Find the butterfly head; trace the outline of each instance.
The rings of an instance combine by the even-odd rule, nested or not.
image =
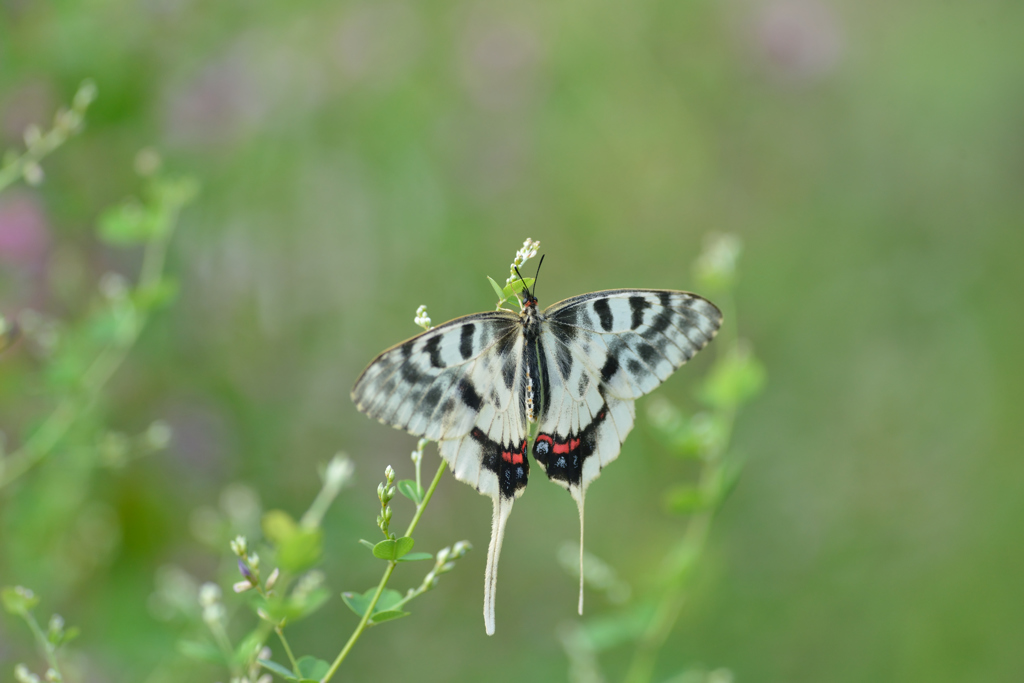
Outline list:
[[[542,255],[533,281],[533,291],[528,287],[525,280],[519,272],[518,267],[515,268],[516,273],[523,283],[523,289],[519,294],[521,306],[524,311],[532,307],[535,311],[538,301],[535,295],[537,277],[545,255]]]

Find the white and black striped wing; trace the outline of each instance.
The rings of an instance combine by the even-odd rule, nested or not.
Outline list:
[[[504,310],[461,317],[417,336],[382,353],[363,371],[351,394],[358,409],[382,422],[438,442],[439,451],[457,478],[492,498],[494,511],[485,578],[484,612],[486,633],[493,634],[497,568],[504,531],[514,500],[526,489],[530,464],[526,455],[528,429],[525,396],[524,334],[519,316]]]
[[[722,315],[717,306],[697,295],[682,291],[625,289],[596,292],[574,297],[554,304],[544,311],[547,325],[574,357],[586,359],[590,367],[598,371],[601,381],[608,393],[622,399],[634,399],[651,391],[711,341],[721,325]]]
[[[567,488],[579,507],[581,530],[581,583],[579,609],[582,615],[582,559],[585,490],[605,465],[617,458],[622,444],[633,426],[635,415],[634,400],[654,389],[712,339],[721,325],[721,313],[714,305],[699,296],[683,292],[659,290],[611,290],[577,296],[552,305],[544,313],[543,329],[540,338],[543,383],[538,431],[532,453],[550,479]]]
[[[457,478],[492,496],[503,490],[511,497],[525,485],[528,465],[523,458],[527,429],[518,379],[523,344],[519,317],[509,312],[497,311],[458,318],[387,349],[371,362],[356,382],[351,397],[359,410],[380,421],[418,436],[438,441],[440,451]],[[519,454],[520,474],[504,454]]]
[[[577,487],[584,490],[606,464],[617,458],[620,446],[633,425],[634,411],[632,401],[658,386],[714,337],[722,321],[719,309],[702,297],[686,292],[632,289],[597,292],[574,297],[552,305],[545,311],[542,338],[548,381],[544,392],[539,431],[533,450],[536,459],[544,466],[549,477],[573,491]]]

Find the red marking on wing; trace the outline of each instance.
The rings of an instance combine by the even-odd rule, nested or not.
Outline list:
[[[536,441],[542,441],[547,442],[550,446],[553,442],[552,438],[548,435],[544,434],[538,434]]]
[[[512,464],[521,465],[523,462],[527,443],[524,439],[518,451],[506,452],[502,452],[501,456],[504,461]]]
[[[555,454],[568,454],[570,451],[570,443],[553,443],[552,449]]]

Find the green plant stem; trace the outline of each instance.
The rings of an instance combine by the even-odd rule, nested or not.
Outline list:
[[[138,338],[147,318],[146,311],[142,311],[137,320],[122,322],[133,326],[125,338],[110,342],[100,353],[83,375],[81,392],[62,399],[54,410],[24,444],[6,458],[0,471],[0,490],[23,475],[49,455],[82,414],[94,404],[103,388],[120,367]],[[154,237],[146,245],[140,277],[137,289],[144,291],[156,285],[162,276],[170,230],[166,234]],[[172,225],[176,219],[177,212],[172,210],[169,219]]]
[[[342,663],[366,628],[376,605],[397,565],[396,561],[389,561],[372,599],[356,628],[335,660],[328,671],[321,680],[321,683],[328,683],[333,677]],[[409,537],[413,533],[445,470],[446,464],[443,459],[422,501],[417,507],[416,511],[404,535]]]
[[[232,645],[222,622],[218,620],[207,622],[207,624],[230,669],[233,676],[237,676],[240,672],[238,664],[235,662],[234,649]]]
[[[284,635],[282,626],[278,625],[274,629],[278,636],[285,650],[291,664],[293,672],[299,677],[300,673],[299,667],[288,642]]]
[[[722,501],[718,499],[714,506],[691,517],[681,540],[666,558],[667,576],[664,593],[659,600],[655,613],[638,640],[634,656],[625,678],[625,683],[648,683],[652,680],[657,656],[669,636],[679,617],[686,601],[688,584],[697,560],[703,552],[713,518]],[[735,421],[736,409],[722,409],[725,426],[723,439],[707,456],[700,477],[699,488],[704,491],[708,481],[717,473],[730,441]],[[735,353],[738,343],[735,330],[722,353],[727,354]]]
[[[710,510],[699,514],[691,519],[683,539],[673,554],[675,559],[676,571],[664,594],[660,599],[655,613],[638,642],[636,651],[625,679],[625,683],[646,683],[651,681],[658,653],[664,644],[679,617],[686,600],[686,589],[696,561],[703,549],[714,512]]]
[[[24,618],[44,655],[50,668],[54,670],[59,676],[62,681],[63,677],[56,655],[56,647],[51,643],[31,612],[24,612]]]

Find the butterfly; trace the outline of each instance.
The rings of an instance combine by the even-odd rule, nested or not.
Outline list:
[[[590,292],[561,301],[541,311],[536,298],[521,275],[520,312],[503,309],[456,318],[385,350],[365,368],[350,394],[358,410],[384,423],[438,443],[439,451],[457,478],[493,499],[492,530],[485,573],[484,616],[486,634],[495,632],[495,598],[498,563],[505,527],[514,502],[525,490],[530,469],[527,448],[550,479],[566,488],[576,502],[580,517],[580,580],[579,613],[583,611],[583,540],[584,500],[587,487],[619,453],[621,445],[635,422],[634,400],[652,391],[714,338],[723,316],[714,304],[695,294],[675,290],[623,289]]]

